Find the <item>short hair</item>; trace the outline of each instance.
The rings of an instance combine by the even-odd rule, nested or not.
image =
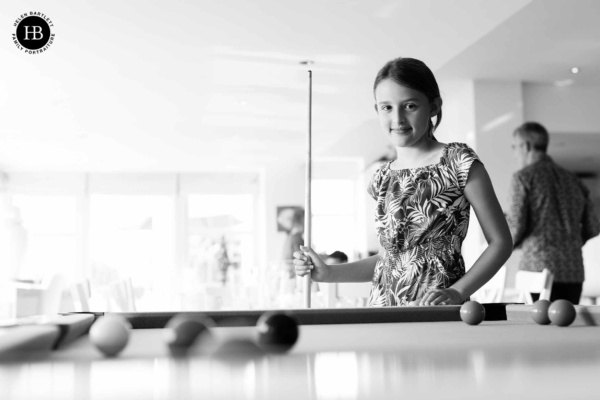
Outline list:
[[[427,65],[422,61],[417,59],[405,57],[399,57],[386,63],[379,71],[375,79],[373,90],[375,91],[378,85],[385,79],[390,79],[398,84],[423,93],[431,104],[438,98],[441,98],[439,87],[435,77],[433,73]],[[442,108],[440,107],[433,130],[437,129],[441,122],[442,118]]]
[[[335,258],[339,260],[340,260],[340,262],[344,263],[348,262],[348,258],[346,254],[344,252],[338,251],[334,251],[334,252],[328,255],[328,258]]]
[[[547,150],[549,142],[549,135],[545,127],[539,123],[535,122],[525,122],[514,130],[513,136],[517,135],[520,137],[534,149],[545,153]]]
[[[303,227],[305,222],[305,214],[303,209],[299,208],[294,210],[292,221],[292,226],[295,227]]]

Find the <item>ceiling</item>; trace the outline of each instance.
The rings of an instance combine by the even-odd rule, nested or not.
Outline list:
[[[305,156],[308,121],[308,69],[313,70],[312,126],[314,155],[363,155],[373,160],[387,150],[372,109],[372,81],[381,64],[401,54],[422,59],[443,79],[462,78],[499,79],[551,82],[562,78],[569,58],[579,60],[582,70],[577,84],[600,84],[600,23],[600,2],[592,0],[569,2],[562,0],[439,0],[419,1],[393,0],[328,0],[116,1],[47,0],[29,3],[27,9],[42,11],[53,20],[56,39],[48,51],[39,55],[22,54],[10,40],[0,41],[0,168],[5,170],[86,171],[188,171],[218,168],[242,169],[277,162],[302,162]],[[14,20],[26,10],[16,2],[4,2],[0,7],[0,26],[5,37],[12,35]],[[375,145],[365,153],[356,137],[372,134]],[[310,67],[300,63],[307,60],[315,62]],[[489,51],[502,46],[503,52]]]

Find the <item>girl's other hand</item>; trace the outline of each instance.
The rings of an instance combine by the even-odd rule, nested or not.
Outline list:
[[[304,276],[309,273],[311,274],[311,279],[317,282],[323,282],[329,271],[327,265],[310,247],[304,246],[300,246],[300,251],[293,252],[293,263],[295,267],[296,275],[300,276]]]
[[[464,303],[464,301],[461,295],[457,290],[450,288],[444,289],[435,289],[428,292],[423,296],[418,305],[426,306],[435,305],[460,305]]]

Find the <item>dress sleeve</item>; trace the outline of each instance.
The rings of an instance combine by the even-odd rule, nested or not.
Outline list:
[[[462,143],[454,143],[450,145],[448,157],[451,161],[456,173],[460,189],[463,191],[466,185],[470,169],[474,161],[481,161],[473,149],[466,144]]]
[[[385,164],[376,170],[367,188],[367,193],[375,200],[377,200],[379,195],[382,183],[384,176],[383,169],[384,171]]]

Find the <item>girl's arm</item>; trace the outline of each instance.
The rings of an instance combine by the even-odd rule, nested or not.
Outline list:
[[[312,280],[319,282],[368,282],[372,279],[377,261],[380,256],[376,255],[354,262],[349,263],[328,265],[309,247],[301,246],[301,252],[294,252],[294,262],[297,276],[303,276],[310,272]]]
[[[426,294],[421,301],[421,305],[454,304],[460,304],[493,277],[511,255],[513,247],[511,234],[502,210],[498,201],[489,176],[484,166],[478,161],[473,161],[464,191],[465,196],[472,206],[485,236],[488,246],[466,274],[448,289],[432,291]]]

